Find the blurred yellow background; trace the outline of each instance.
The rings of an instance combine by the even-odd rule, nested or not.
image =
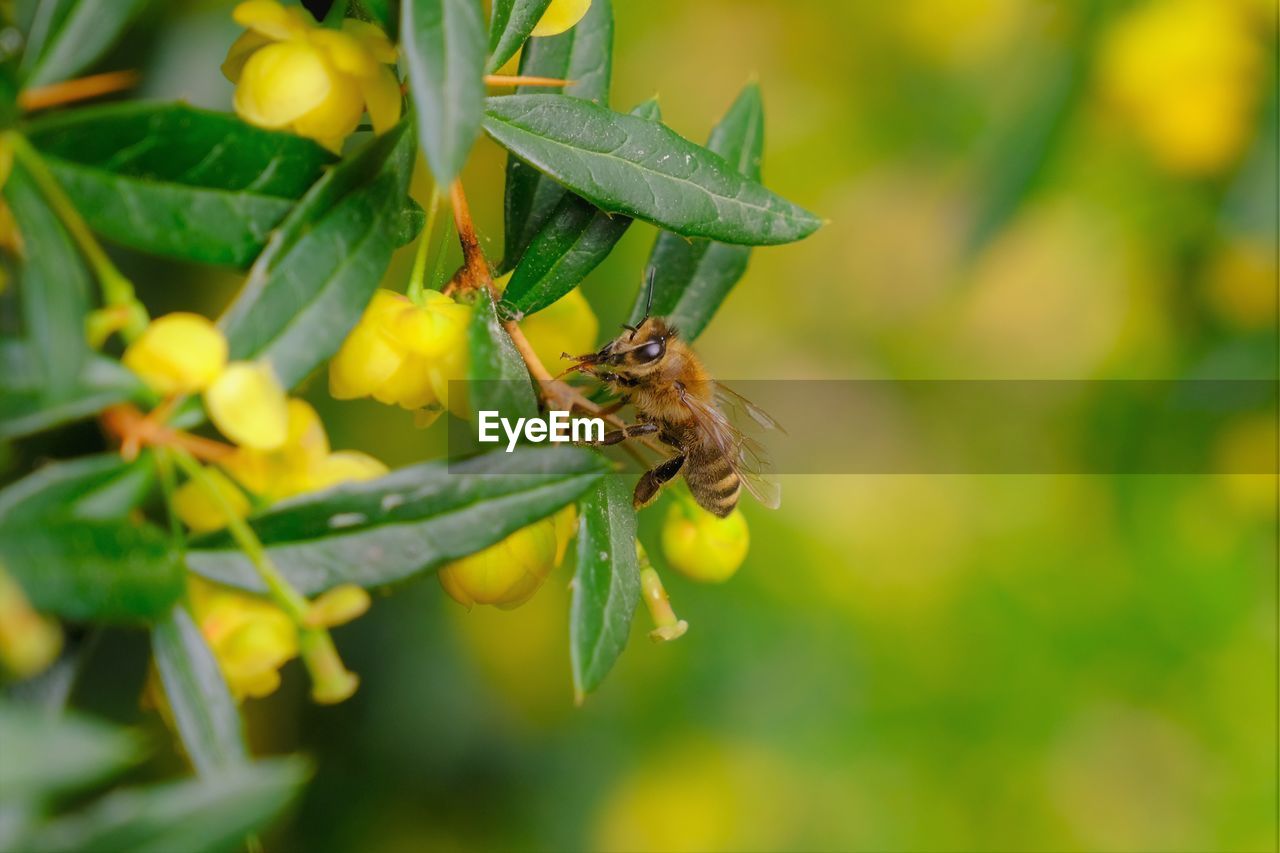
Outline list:
[[[354,700],[335,708],[309,707],[296,671],[278,699],[249,705],[253,738],[263,751],[302,749],[316,756],[320,771],[277,844],[318,849],[1274,850],[1276,825],[1276,477],[1264,476],[986,476],[789,476],[781,512],[748,507],[753,550],[740,574],[720,587],[666,577],[675,609],[692,627],[677,644],[650,645],[641,619],[620,665],[581,710],[572,706],[567,645],[567,566],[527,606],[511,612],[460,609],[429,578],[376,601],[371,616],[340,631],[339,644],[364,683]],[[766,100],[765,183],[831,222],[806,242],[754,251],[750,270],[698,344],[709,367],[721,378],[1276,378],[1276,9],[1273,0],[900,0],[894,3],[773,0],[617,0],[613,106],[622,111],[657,92],[667,124],[700,142],[745,81],[758,77]],[[216,69],[236,32],[226,3],[161,3],[163,42],[149,44],[144,94],[229,109],[230,89]],[[328,399],[322,375],[306,386],[338,446],[373,449],[392,466],[440,454],[445,427],[419,432],[404,411]],[[583,287],[606,331],[626,317],[654,234],[638,224]],[[491,256],[500,256],[504,152],[483,140],[464,175]],[[212,312],[233,292],[235,276],[174,265],[146,297],[158,314],[202,291]],[[1212,440],[1222,459],[1266,452],[1275,424],[1241,423]],[[642,538],[654,553],[661,507],[642,516]],[[387,285],[401,287],[409,259],[399,257]]]

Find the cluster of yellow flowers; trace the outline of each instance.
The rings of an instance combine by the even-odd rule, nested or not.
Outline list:
[[[424,291],[420,303],[388,290],[378,290],[358,324],[330,363],[330,392],[337,400],[370,397],[389,405],[397,405],[414,412],[420,426],[429,424],[446,407],[459,417],[467,417],[466,400],[449,398],[449,380],[466,380],[468,364],[467,333],[472,308],[436,291]]]
[[[345,139],[356,129],[366,108],[375,131],[381,133],[395,124],[401,114],[402,96],[395,70],[396,48],[381,30],[367,23],[346,18],[340,30],[321,27],[304,10],[284,7],[274,0],[246,0],[233,9],[234,20],[248,29],[231,47],[221,70],[236,86],[234,104],[237,114],[250,123],[270,129],[285,129],[316,140],[337,153]]]
[[[200,482],[188,480],[175,491],[171,508],[194,533],[211,532],[249,514],[255,502],[262,504],[356,480],[370,479],[387,473],[385,464],[358,451],[332,451],[320,417],[306,401],[288,398],[266,363],[228,362],[228,341],[207,317],[179,312],[155,319],[125,350],[123,362],[151,388],[166,399],[202,391],[208,415],[220,432],[238,446],[214,467],[205,467]],[[298,654],[298,627],[275,603],[193,578],[189,590],[194,616],[216,657],[235,696],[265,696],[279,684],[278,668]],[[331,626],[355,617],[369,605],[367,593],[354,587],[340,587],[312,603],[317,626]]]
[[[1170,170],[1182,174],[1211,174],[1235,162],[1248,142],[1266,63],[1260,32],[1274,28],[1261,25],[1259,10],[1243,0],[1151,0],[1128,11],[1105,36],[1100,53],[1099,80],[1103,95],[1161,164]]]
[[[366,110],[375,132],[380,133],[394,125],[402,111],[402,94],[394,66],[398,54],[394,45],[377,26],[347,17],[338,29],[325,27],[301,9],[285,7],[276,0],[246,0],[235,7],[232,18],[247,30],[231,45],[221,70],[236,87],[233,107],[243,120],[264,128],[285,130],[313,139],[338,154]],[[532,36],[556,36],[578,23],[590,8],[590,0],[553,0],[535,27]]]

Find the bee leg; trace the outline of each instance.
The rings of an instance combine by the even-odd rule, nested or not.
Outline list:
[[[652,503],[656,498],[662,486],[674,479],[683,467],[686,457],[680,454],[665,461],[642,475],[635,488],[633,499],[633,507],[638,510]]]
[[[598,415],[605,416],[614,414],[630,402],[630,396],[624,395],[601,409]]]
[[[582,442],[582,446],[610,446],[631,438],[641,437],[657,432],[659,428],[657,424],[646,422],[642,422],[607,432],[601,441]]]

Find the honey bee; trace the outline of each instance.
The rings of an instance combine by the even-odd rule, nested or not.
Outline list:
[[[637,510],[653,502],[663,486],[682,474],[696,502],[721,519],[733,511],[744,488],[766,507],[778,508],[781,496],[780,484],[772,477],[770,460],[760,443],[742,430],[782,430],[775,420],[745,398],[712,379],[693,349],[679,338],[677,327],[664,318],[651,317],[647,315],[635,326],[624,325],[624,332],[595,353],[574,357],[574,368],[600,379],[624,403],[629,402],[636,411],[637,423],[606,433],[599,445],[613,445],[632,438],[654,436],[677,453],[644,473],[634,489],[633,504]],[[648,300],[652,302],[652,279],[650,275]]]

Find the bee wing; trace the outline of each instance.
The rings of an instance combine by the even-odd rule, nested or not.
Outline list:
[[[781,485],[774,476],[772,461],[766,449],[758,440],[744,433],[739,424],[746,425],[754,431],[769,430],[782,430],[775,420],[745,398],[718,383],[713,383],[713,402],[707,402],[680,385],[680,397],[704,434],[711,438],[733,467],[749,493],[766,508],[777,509],[781,501]]]

